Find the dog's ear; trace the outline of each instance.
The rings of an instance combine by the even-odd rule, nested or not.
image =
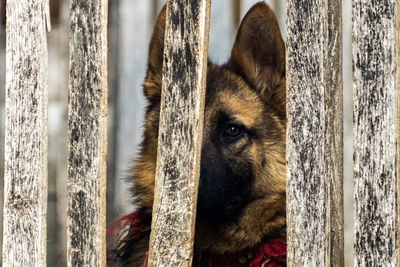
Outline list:
[[[148,64],[146,76],[145,80],[143,84],[144,90],[144,94],[150,103],[160,102],[161,90],[162,73],[163,63],[164,41],[165,28],[166,12],[166,6],[165,4],[159,15],[154,28],[149,48]]]
[[[271,8],[265,2],[259,2],[251,8],[243,19],[240,26],[231,52],[231,56],[228,64],[237,72],[247,80],[260,94],[264,101],[268,101],[272,98],[280,108],[285,108],[286,103],[285,68],[285,46],[281,36],[277,20]]]

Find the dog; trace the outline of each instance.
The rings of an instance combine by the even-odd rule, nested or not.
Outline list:
[[[195,251],[193,265],[199,266],[224,266],[215,259],[222,259],[226,256],[244,255],[270,240],[285,240],[286,218],[286,161],[285,157],[286,123],[286,102],[285,47],[276,18],[270,7],[265,2],[259,2],[250,9],[241,22],[228,62],[222,65],[217,65],[209,62],[207,69],[204,123],[195,236]],[[157,19],[149,48],[148,67],[143,87],[148,104],[145,116],[144,135],[131,177],[132,192],[140,209],[140,238],[125,238],[118,257],[120,264],[125,266],[142,266],[148,249],[153,201],[161,91],[166,7],[164,7]],[[246,256],[245,260],[241,259],[242,266],[249,266],[252,259]],[[235,266],[230,263],[226,263],[226,266]],[[214,258],[214,265],[210,263]]]

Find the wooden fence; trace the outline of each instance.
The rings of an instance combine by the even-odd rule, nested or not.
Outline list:
[[[288,119],[287,132],[287,206],[288,260],[289,266],[343,266],[344,262],[343,251],[343,230],[342,153],[343,142],[342,137],[342,69],[341,50],[342,46],[341,35],[341,0],[325,1],[301,2],[294,0],[287,2],[287,110]]]
[[[342,1],[304,1],[288,0],[286,5],[287,77],[287,214],[288,266],[344,266],[343,201],[343,182],[342,15]],[[398,103],[399,31],[398,4],[395,0],[377,1],[353,0],[352,19],[354,110],[354,153],[355,249],[354,266],[399,266],[399,249],[398,174],[400,170],[398,160],[399,141]],[[46,266],[46,252],[47,160],[48,72],[46,31],[50,29],[48,0],[7,0],[7,11],[5,141],[3,235],[3,253],[2,262],[4,266]],[[191,262],[202,130],[203,103],[207,57],[210,0],[182,1],[170,0],[168,4],[165,55],[163,82],[163,98],[160,126],[167,133],[178,133],[162,136],[159,142],[153,227],[149,257],[149,266],[189,266]],[[68,161],[67,240],[68,266],[106,266],[105,247],[107,120],[107,0],[74,1],[70,3],[68,135],[69,149]],[[183,45],[188,45],[191,60],[179,55],[186,49],[178,49]],[[182,187],[165,186],[179,177]],[[160,227],[159,222],[165,222],[166,214],[178,220],[167,220],[171,224]],[[178,80],[171,78],[175,72],[186,73]],[[182,87],[192,88],[188,94],[179,93]],[[178,30],[183,23],[191,26],[184,31]],[[234,1],[235,10],[240,10],[240,1]],[[179,19],[168,19],[174,15]]]

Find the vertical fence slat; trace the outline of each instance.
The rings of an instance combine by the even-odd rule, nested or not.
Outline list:
[[[46,16],[48,17],[48,2],[44,0],[34,0],[28,1],[8,0],[7,5],[7,26],[6,63],[6,105],[5,162],[5,188],[3,266],[46,266],[46,222],[47,188],[47,88],[48,65],[47,60],[46,25]]]
[[[397,175],[398,161],[398,120],[399,64],[398,13],[399,7],[398,1],[393,0],[381,1],[375,1],[353,0],[353,75],[354,97],[354,169],[355,189],[354,193],[355,203],[355,257],[354,262],[355,266],[398,266],[398,214],[398,179]]]
[[[165,42],[159,134],[157,160],[155,194],[149,255],[149,266],[191,266],[193,256],[192,251],[193,244],[199,170],[202,135],[207,57],[210,1],[206,0],[183,1],[175,0],[168,1]]]
[[[342,192],[342,102],[341,53],[342,44],[341,37],[341,1],[324,1],[320,0],[310,1],[288,0],[287,5],[287,21],[286,25],[287,39],[287,107],[288,111],[287,146],[287,208],[288,266],[343,266],[343,225]]]
[[[68,266],[105,266],[106,262],[105,247],[105,214],[107,131],[107,0],[71,0],[71,7],[70,39],[69,94],[68,119],[69,158],[68,167],[68,220],[67,224],[68,230]]]

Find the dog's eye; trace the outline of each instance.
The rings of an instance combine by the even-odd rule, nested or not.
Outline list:
[[[228,136],[232,137],[236,137],[240,135],[242,132],[241,128],[239,126],[235,125],[228,125],[228,126],[225,130],[225,134]]]

